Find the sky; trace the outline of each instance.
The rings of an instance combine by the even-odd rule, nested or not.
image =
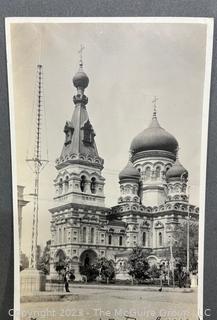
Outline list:
[[[24,186],[25,199],[31,201],[23,210],[22,250],[28,255],[30,251],[32,216],[32,198],[28,194],[33,193],[34,177],[26,162],[27,150],[32,150],[34,141],[34,95],[36,79],[36,65],[40,62],[43,66],[44,108],[42,138],[42,157],[47,145],[49,157],[49,162],[40,175],[39,230],[39,244],[43,245],[50,237],[50,214],[48,210],[54,206],[53,199],[54,193],[53,180],[57,174],[54,162],[60,155],[64,140],[63,129],[66,121],[71,119],[74,107],[73,95],[77,92],[72,83],[73,75],[78,71],[79,56],[78,51],[81,44],[85,46],[83,53],[84,69],[89,78],[89,85],[85,92],[89,99],[87,110],[96,135],[95,139],[99,154],[105,161],[103,175],[106,179],[105,192],[107,206],[116,205],[119,194],[118,174],[127,163],[130,144],[133,138],[150,124],[153,110],[153,96],[159,97],[157,111],[158,119],[162,127],[175,136],[179,143],[179,160],[189,172],[190,200],[192,204],[199,205],[200,165],[203,95],[205,68],[206,40],[206,25],[201,24],[147,23],[84,23],[50,24],[16,23],[11,26],[12,66],[15,116],[17,174],[17,183]]]

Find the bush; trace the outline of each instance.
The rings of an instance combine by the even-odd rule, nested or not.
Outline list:
[[[143,248],[137,247],[133,249],[133,251],[129,257],[128,261],[129,275],[130,275],[139,282],[143,282],[145,280],[150,278],[149,275],[148,271],[149,267],[149,264],[145,255],[142,249]]]
[[[95,281],[96,279],[99,275],[99,271],[96,265],[89,265],[85,266],[81,265],[79,267],[79,271],[81,275],[85,275],[87,277],[87,281],[89,282],[91,281]]]

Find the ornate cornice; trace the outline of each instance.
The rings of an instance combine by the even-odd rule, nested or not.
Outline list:
[[[72,154],[70,155],[66,155],[65,157],[61,156],[61,157],[56,159],[56,169],[58,170],[70,164],[80,164],[92,167],[99,168],[101,171],[103,168],[104,161],[102,158],[98,157],[93,157],[89,154]]]
[[[172,160],[175,161],[176,157],[176,155],[170,152],[162,150],[147,150],[149,151],[144,151],[138,152],[132,155],[132,159],[131,157],[132,162],[135,162],[136,160],[144,158],[159,157],[167,158]]]

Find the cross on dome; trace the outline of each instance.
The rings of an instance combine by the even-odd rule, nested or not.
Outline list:
[[[154,96],[154,98],[152,102],[153,104],[153,109],[154,107],[153,112],[153,118],[152,116],[153,119],[157,118],[157,104],[156,104],[159,99],[157,96]]]
[[[83,65],[83,58],[82,53],[85,48],[81,43],[80,48],[78,51],[78,52],[80,56],[80,63],[79,64],[81,68]]]

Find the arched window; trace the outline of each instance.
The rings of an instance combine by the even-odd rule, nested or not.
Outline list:
[[[90,123],[89,119],[84,125],[82,129],[83,131],[83,143],[86,145],[92,145],[94,141],[94,138],[95,134],[91,124]]]
[[[65,226],[63,229],[63,239],[64,245],[67,241],[67,232]]]
[[[91,228],[90,241],[92,243],[94,243],[94,228]]]
[[[163,244],[163,239],[162,232],[159,232],[159,246],[162,246]]]
[[[122,246],[123,244],[123,237],[121,235],[119,238],[119,246]]]
[[[111,245],[112,243],[112,235],[109,235],[108,240],[108,244]]]
[[[86,184],[87,180],[86,182],[86,178],[83,174],[81,177],[80,184],[80,188],[82,192],[85,192]]]
[[[62,177],[59,181],[59,193],[62,194],[63,190],[63,182]]]
[[[160,173],[161,169],[158,165],[156,168],[156,179],[160,178]]]
[[[143,242],[143,246],[146,246],[146,232],[143,232],[143,240],[142,238]]]
[[[62,230],[63,229],[59,228],[59,244],[62,244]]]
[[[151,168],[150,167],[146,167],[145,172],[145,177],[146,181],[148,179],[150,179],[151,175]]]
[[[83,242],[86,243],[86,238],[87,234],[86,227],[83,227]]]
[[[65,183],[65,192],[67,193],[69,189],[69,178],[70,177],[66,176]]]
[[[95,194],[96,192],[96,178],[94,177],[92,177],[91,180],[90,188],[92,193]]]

